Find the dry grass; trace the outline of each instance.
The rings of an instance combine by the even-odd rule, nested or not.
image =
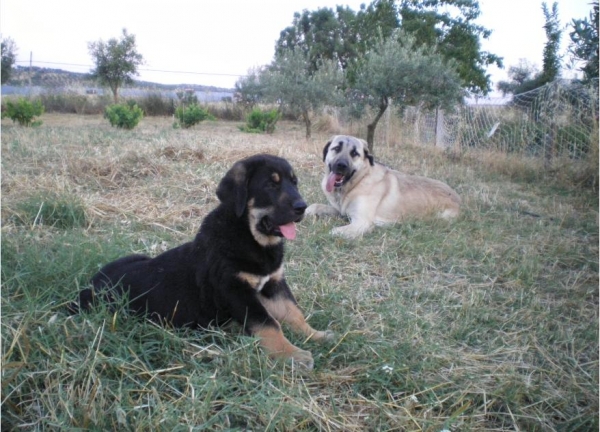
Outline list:
[[[322,121],[312,140],[304,140],[304,125],[280,121],[274,135],[243,134],[235,123],[207,122],[190,130],[173,129],[171,119],[148,118],[134,131],[113,130],[101,117],[47,115],[41,128],[23,129],[2,121],[2,430],[262,430],[541,431],[598,429],[598,197],[538,163],[489,153],[454,155],[432,149],[402,145],[395,138],[377,142],[376,155],[387,164],[407,172],[446,180],[463,197],[464,211],[455,223],[425,220],[379,229],[355,243],[331,237],[328,230],[344,222],[334,219],[307,219],[300,224],[298,239],[288,244],[287,276],[313,327],[334,329],[340,338],[328,347],[290,338],[314,352],[316,371],[307,375],[264,357],[254,340],[241,335],[238,326],[201,332],[166,329],[101,308],[85,316],[67,316],[64,307],[102,264],[132,251],[153,255],[192,238],[203,216],[216,205],[216,183],[236,159],[262,151],[288,158],[299,174],[301,191],[308,202],[325,202],[319,186],[322,173],[321,150],[331,132],[359,133],[357,125],[342,127],[330,118]]]

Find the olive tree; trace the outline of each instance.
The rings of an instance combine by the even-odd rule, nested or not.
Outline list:
[[[310,138],[311,134],[312,117],[323,107],[329,105],[336,105],[340,99],[340,90],[343,80],[343,75],[336,63],[330,60],[320,60],[318,70],[312,70],[308,55],[299,49],[289,49],[276,56],[270,66],[263,72],[261,79],[267,100],[276,101],[293,113],[302,117],[306,130],[306,138]]]
[[[238,79],[235,85],[235,98],[236,102],[242,104],[247,109],[252,110],[256,105],[264,100],[265,96],[265,90],[264,85],[261,81],[261,78],[264,72],[264,67],[254,67],[249,70],[247,75]]]
[[[373,151],[373,141],[377,124],[391,103],[399,108],[414,105],[430,108],[451,108],[462,101],[465,92],[461,85],[461,79],[457,72],[453,61],[444,61],[443,57],[431,48],[424,45],[416,47],[414,38],[402,32],[397,32],[387,39],[381,38],[372,51],[365,55],[356,75],[351,91],[352,102],[361,108],[370,107],[374,109],[376,115],[367,126],[367,142],[370,150]]]
[[[115,103],[118,103],[118,90],[125,84],[133,82],[133,76],[138,75],[138,67],[144,63],[143,56],[137,52],[135,35],[128,34],[126,29],[123,29],[121,39],[112,38],[105,42],[101,40],[88,43],[88,50],[95,64],[95,68],[91,71],[91,75],[98,80],[101,84],[109,87],[112,91]]]
[[[278,54],[291,48],[300,48],[309,55],[313,69],[317,68],[316,61],[320,59],[329,59],[336,60],[345,72],[349,81],[354,81],[354,70],[361,56],[371,51],[376,44],[380,35],[386,38],[399,28],[415,37],[418,45],[424,44],[434,48],[447,60],[453,59],[457,63],[456,70],[461,78],[463,87],[474,95],[486,95],[491,89],[490,77],[486,70],[491,64],[502,68],[502,58],[482,49],[482,40],[490,38],[492,31],[476,23],[481,13],[478,0],[372,0],[369,4],[363,3],[357,12],[348,7],[338,6],[334,9],[322,8],[312,11],[306,10],[294,14],[293,22],[281,32],[275,48]]]
[[[8,81],[12,73],[12,68],[16,60],[17,48],[15,42],[10,38],[6,38],[1,41],[1,83],[4,84]]]

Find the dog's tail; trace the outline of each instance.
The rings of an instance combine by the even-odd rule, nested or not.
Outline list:
[[[93,289],[89,288],[80,291],[79,296],[79,301],[72,301],[67,304],[67,310],[70,315],[74,315],[79,313],[83,311],[87,311],[95,304],[96,300],[96,296]]]

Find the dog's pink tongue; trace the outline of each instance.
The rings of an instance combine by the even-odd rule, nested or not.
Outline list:
[[[330,173],[327,179],[326,188],[327,192],[331,192],[333,191],[336,180],[336,174],[332,172],[333,173]]]
[[[294,240],[296,236],[296,225],[293,221],[289,223],[281,226],[279,228],[281,232],[285,238],[290,240]]]

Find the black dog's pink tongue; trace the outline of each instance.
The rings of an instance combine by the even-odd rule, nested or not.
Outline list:
[[[336,181],[337,176],[334,172],[330,173],[327,179],[326,188],[327,192],[332,192],[334,188]]]
[[[290,240],[294,240],[296,236],[296,225],[293,221],[289,223],[278,227],[285,238]]]

